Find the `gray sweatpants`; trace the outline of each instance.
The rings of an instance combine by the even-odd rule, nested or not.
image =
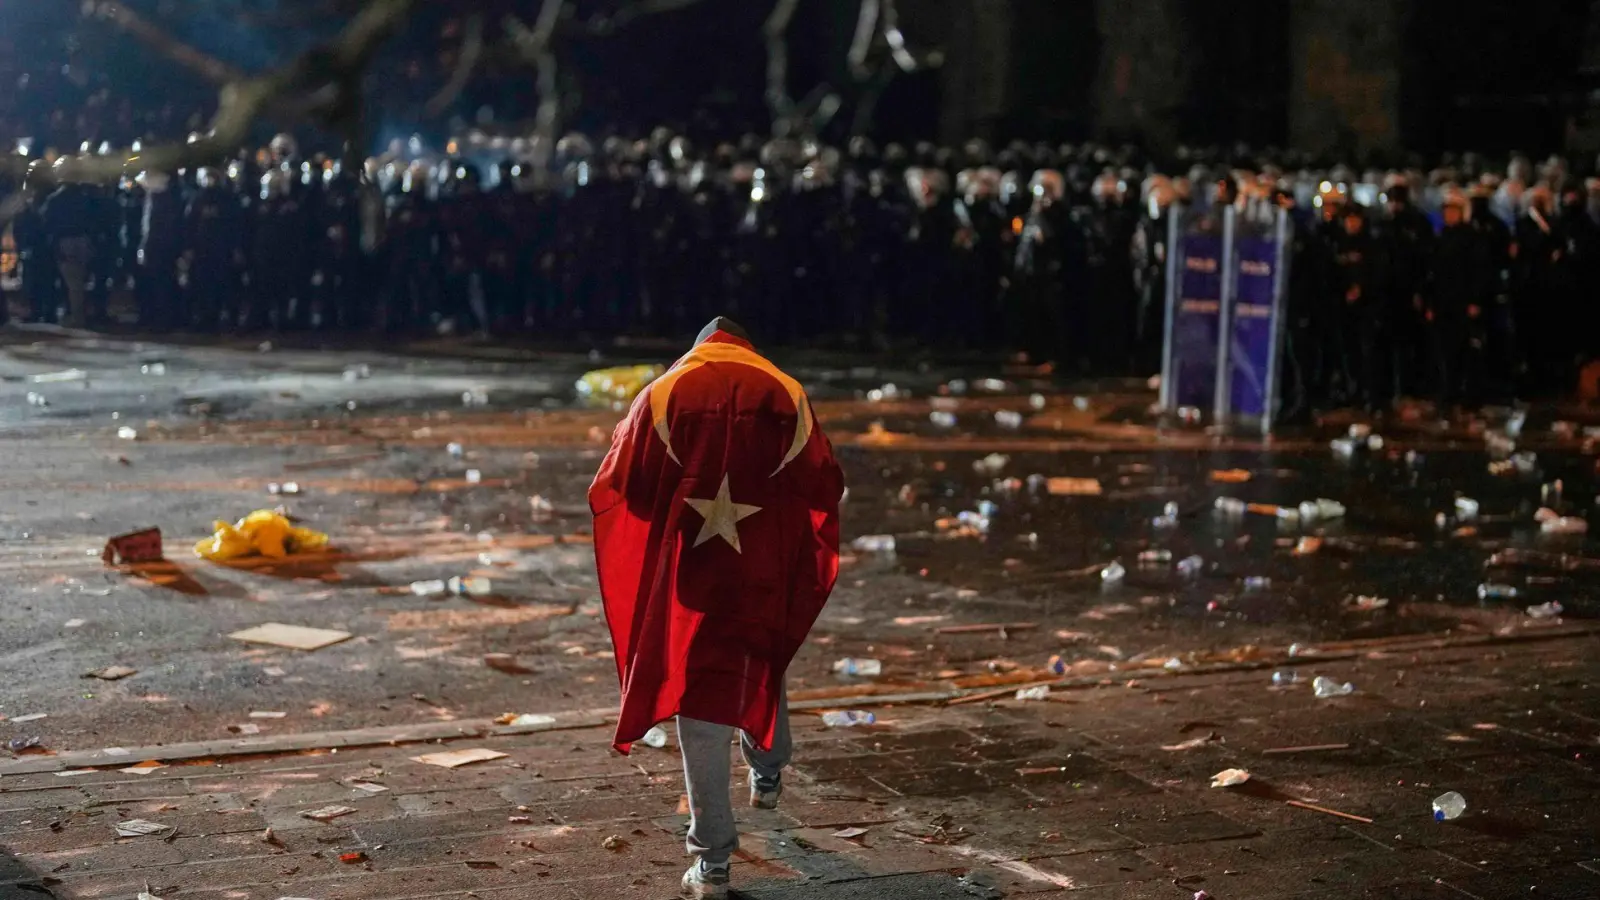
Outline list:
[[[709,867],[726,866],[732,854],[739,846],[738,834],[730,793],[731,764],[729,747],[734,728],[680,716],[678,720],[678,736],[684,764],[686,784],[691,818],[686,843],[688,852],[701,858]],[[786,696],[780,695],[772,750],[764,752],[755,747],[747,734],[739,733],[743,755],[755,778],[767,785],[775,783],[793,755]]]

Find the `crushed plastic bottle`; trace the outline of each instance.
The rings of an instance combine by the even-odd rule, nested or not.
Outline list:
[[[487,596],[493,592],[493,586],[490,579],[482,576],[452,576],[447,583],[447,587],[450,593],[459,596]]]
[[[445,594],[448,589],[446,581],[438,579],[414,581],[409,588],[414,595],[423,597],[432,596],[439,596]]]
[[[1515,599],[1520,595],[1517,587],[1501,583],[1482,583],[1478,589],[1479,600],[1508,600]]]
[[[1018,690],[1015,695],[1015,699],[1022,701],[1038,701],[1047,699],[1050,694],[1050,687],[1047,685],[1040,685]]]
[[[929,420],[934,426],[944,429],[953,428],[957,423],[957,418],[954,413],[944,410],[935,410],[929,413]]]
[[[1248,576],[1243,579],[1242,585],[1245,592],[1250,593],[1269,591],[1272,586],[1272,581],[1270,577],[1264,576]]]
[[[1477,500],[1467,497],[1456,497],[1454,504],[1457,515],[1463,521],[1474,519],[1479,515],[1480,505]]]
[[[836,661],[833,665],[833,671],[838,674],[854,677],[876,677],[881,675],[882,669],[881,661],[876,659],[847,658]]]
[[[1527,607],[1525,611],[1528,617],[1534,619],[1545,619],[1559,617],[1564,611],[1564,606],[1558,601],[1551,601],[1543,604]]]
[[[1204,564],[1203,559],[1197,555],[1192,555],[1179,561],[1175,567],[1179,575],[1188,578],[1192,578],[1196,577],[1200,574]]]
[[[823,724],[828,727],[850,727],[875,724],[876,718],[873,713],[859,710],[828,711],[821,716]]]
[[[1139,553],[1137,558],[1139,563],[1144,566],[1155,566],[1169,564],[1172,559],[1172,551],[1165,549],[1149,549]]]
[[[1537,467],[1537,455],[1530,451],[1521,451],[1511,455],[1510,462],[1517,473],[1525,475],[1533,473]]]
[[[453,458],[460,459],[464,457],[464,449],[462,444],[455,442],[450,442],[446,448],[447,454]]]
[[[298,482],[290,482],[278,483],[274,482],[267,485],[268,494],[279,495],[297,495],[301,492]]]
[[[1214,504],[1214,508],[1223,515],[1231,517],[1242,517],[1247,509],[1247,504],[1241,499],[1229,497],[1218,497]]]
[[[1385,445],[1385,440],[1380,434],[1371,434],[1366,440],[1367,449],[1373,452],[1377,452],[1382,451]]]
[[[998,506],[994,501],[988,500],[981,500],[976,504],[978,514],[985,518],[991,518],[998,512]]]
[[[1047,404],[1047,399],[1042,393],[1035,393],[1030,395],[1029,400],[1029,404],[1032,409],[1039,410],[1044,409]]]
[[[480,387],[474,387],[462,393],[462,400],[463,406],[472,407],[487,406],[489,402],[489,394],[486,388]]]
[[[141,374],[156,376],[164,376],[166,373],[166,367],[164,362],[154,362],[141,365]]]
[[[47,398],[43,395],[36,392],[28,392],[26,396],[27,402],[30,406],[45,407],[49,405]]]
[[[344,381],[349,382],[368,379],[371,375],[370,367],[366,364],[360,364],[347,367],[344,369],[342,377]]]
[[[1460,793],[1453,791],[1441,795],[1432,801],[1433,814],[1436,821],[1447,821],[1456,819],[1463,815],[1467,807],[1465,799]]]
[[[954,395],[960,395],[965,394],[968,390],[969,386],[967,381],[963,379],[952,379],[946,385],[950,393]]]
[[[994,416],[994,420],[997,425],[1003,428],[1010,429],[1018,429],[1022,426],[1024,419],[1022,413],[1011,410],[1000,410],[995,412]]]
[[[482,475],[480,470],[476,469],[468,469],[465,473],[465,481],[469,484],[480,484],[482,480]]]
[[[1164,507],[1162,514],[1152,519],[1151,523],[1154,528],[1168,528],[1177,527],[1180,509],[1176,502],[1167,502]]]
[[[1506,434],[1514,438],[1519,437],[1526,423],[1527,414],[1525,410],[1515,410],[1510,415],[1505,424],[1504,430]]]
[[[665,748],[668,742],[668,736],[666,731],[658,725],[650,728],[641,739],[640,742],[651,748],[658,749]]]
[[[1295,670],[1286,670],[1274,671],[1271,677],[1271,681],[1274,686],[1287,686],[1297,683],[1301,680],[1299,675]]]
[[[117,438],[125,440],[137,440],[139,435],[136,429],[128,426],[121,426],[117,432]]]
[[[851,547],[858,552],[877,553],[894,553],[896,549],[896,541],[894,535],[865,535],[857,538],[852,542]]]
[[[1323,519],[1333,519],[1345,517],[1347,511],[1345,506],[1337,501],[1325,498],[1317,498],[1316,503],[1319,517]]]
[[[1046,668],[1053,674],[1059,676],[1065,675],[1068,670],[1068,664],[1064,657],[1060,655],[1052,655],[1048,661]]]
[[[1112,561],[1102,569],[1100,574],[1103,584],[1108,585],[1120,584],[1126,576],[1126,570],[1118,561]]]
[[[1354,693],[1354,686],[1349,683],[1340,683],[1331,678],[1324,676],[1317,676],[1313,681],[1313,689],[1315,696],[1319,699],[1327,699],[1347,696]]]
[[[1349,438],[1334,438],[1330,443],[1330,448],[1337,457],[1344,458],[1348,458],[1354,455],[1356,448],[1356,442]]]

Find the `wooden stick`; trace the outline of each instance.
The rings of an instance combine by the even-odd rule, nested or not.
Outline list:
[[[1347,743],[1334,743],[1330,744],[1275,748],[1268,749],[1261,751],[1265,755],[1288,754],[1349,749],[1351,745]]]
[[[1296,800],[1290,800],[1285,802],[1291,806],[1318,812],[1366,824],[1373,824],[1373,819],[1363,817],[1330,809]]]
[[[1017,631],[1030,630],[1036,628],[1038,624],[1029,622],[1027,623],[993,623],[947,626],[935,629],[936,633],[943,634],[956,634],[977,633],[993,631]]]

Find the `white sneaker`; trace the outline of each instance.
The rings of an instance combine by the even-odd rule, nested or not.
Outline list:
[[[681,884],[681,896],[690,900],[721,900],[728,897],[729,885],[729,871],[727,867],[707,867],[703,861],[698,860],[684,874]]]
[[[781,781],[775,782],[771,790],[765,790],[753,773],[750,780],[750,806],[757,809],[770,810],[776,809],[783,789]]]

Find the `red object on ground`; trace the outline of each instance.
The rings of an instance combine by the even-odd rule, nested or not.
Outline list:
[[[162,536],[159,528],[150,528],[113,537],[106,544],[102,554],[102,560],[107,565],[161,561],[164,558]]]
[[[830,595],[838,573],[839,506],[843,476],[800,386],[734,335],[717,330],[642,392],[614,433],[612,445],[590,489],[600,587],[615,648],[623,699],[614,744],[623,753],[651,727],[677,714],[743,729],[765,748],[771,747],[778,694],[787,668]]]

